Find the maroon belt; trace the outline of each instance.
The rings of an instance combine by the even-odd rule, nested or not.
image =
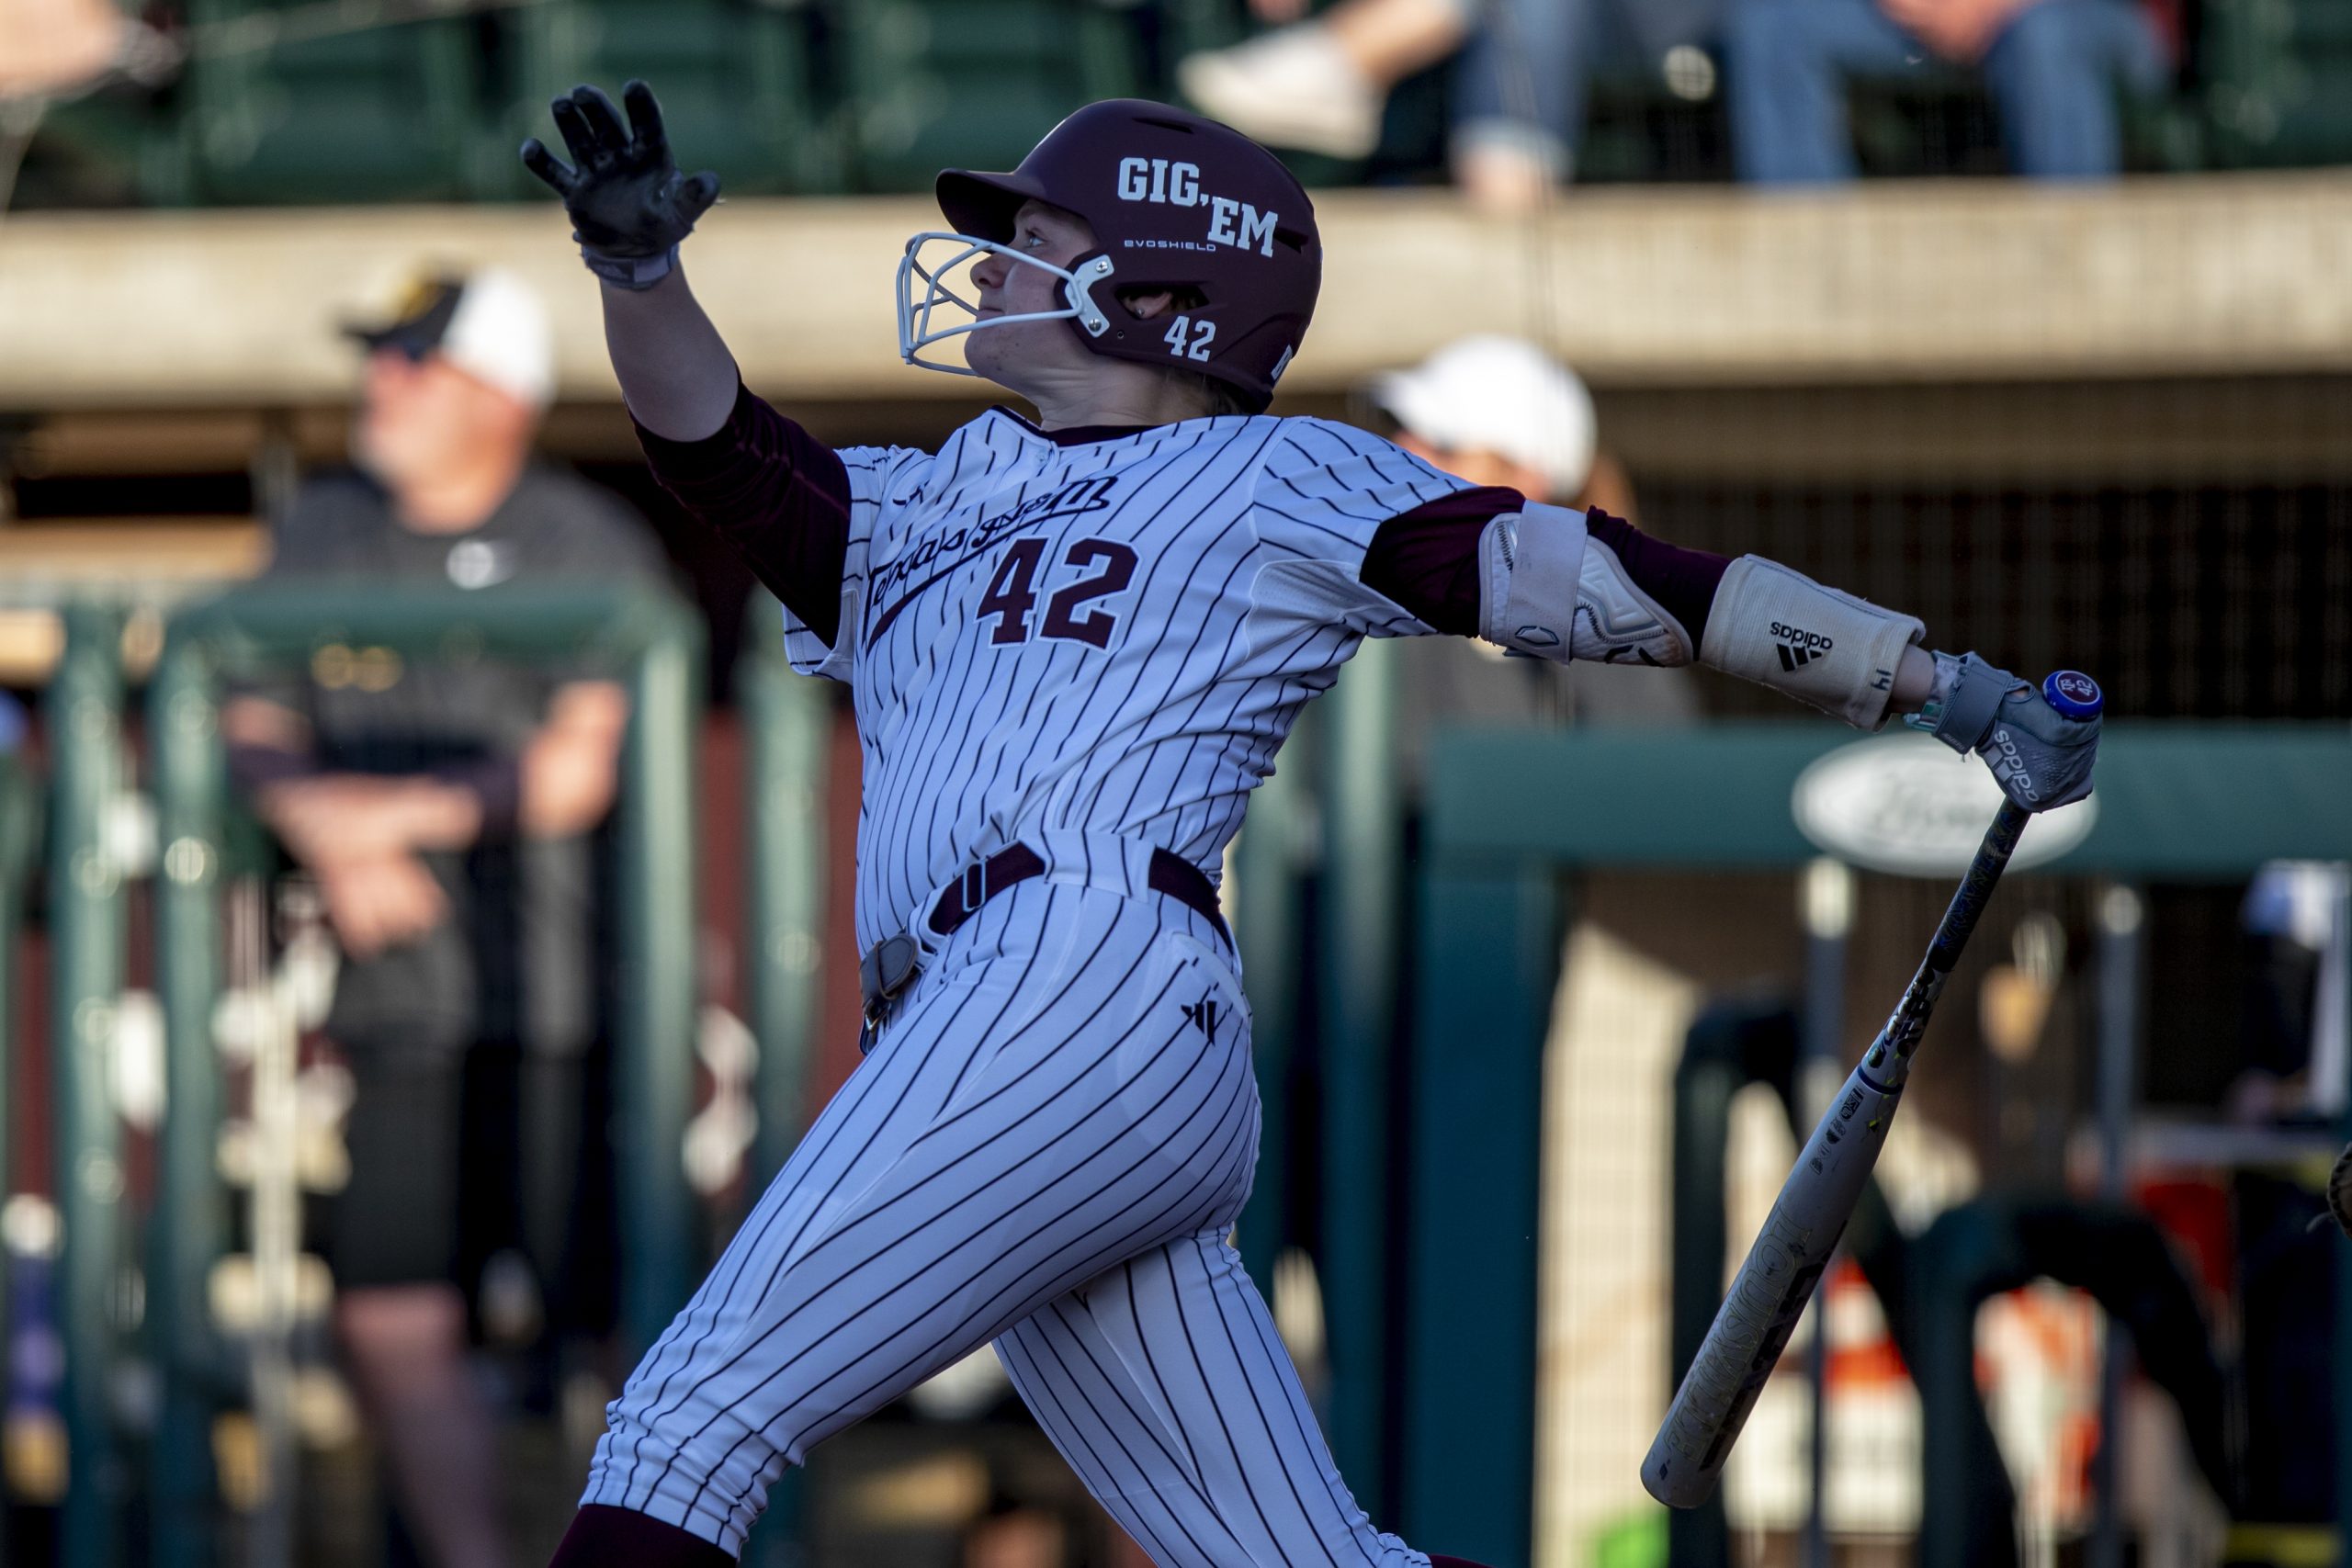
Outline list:
[[[1017,842],[972,865],[934,903],[926,919],[929,931],[943,937],[954,932],[996,894],[1045,874],[1046,862],[1032,848]],[[920,953],[911,936],[902,933],[880,941],[860,957],[860,976],[865,1023],[860,1052],[869,1050],[894,998],[914,978]],[[1182,902],[1211,923],[1231,952],[1234,941],[1220,908],[1215,887],[1197,867],[1163,848],[1151,850],[1146,883],[1151,890]]]
[[[1046,862],[1026,844],[1015,843],[967,868],[957,882],[944,891],[928,914],[928,929],[941,937],[952,933],[1000,891],[1045,874]],[[1147,879],[1148,888],[1186,905],[1209,921],[1230,948],[1233,942],[1214,886],[1202,870],[1165,849],[1155,847],[1150,853]]]

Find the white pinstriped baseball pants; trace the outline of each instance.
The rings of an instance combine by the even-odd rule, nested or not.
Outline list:
[[[1211,923],[1172,898],[1055,881],[1055,874],[1000,893],[941,945],[867,1059],[822,1113],[699,1290],[610,1405],[582,1502],[633,1508],[740,1553],[770,1483],[809,1449],[990,1340],[1019,1392],[1091,1493],[1159,1564],[1185,1568],[1287,1564],[1422,1568],[1428,1559],[1374,1528],[1340,1480],[1265,1305],[1225,1239],[1252,1183],[1259,1120],[1246,1008],[1227,949]]]

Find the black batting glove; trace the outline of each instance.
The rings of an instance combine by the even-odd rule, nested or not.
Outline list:
[[[646,83],[630,80],[622,90],[629,124],[624,130],[619,108],[596,86],[584,85],[552,101],[551,113],[575,164],[566,166],[534,137],[520,149],[524,164],[562,198],[588,267],[619,287],[639,289],[651,287],[674,265],[676,247],[717,198],[719,181],[711,172],[681,176],[671,153],[658,105]]]

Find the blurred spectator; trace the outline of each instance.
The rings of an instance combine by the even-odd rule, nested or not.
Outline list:
[[[2117,92],[2148,95],[2160,89],[2167,72],[2165,43],[2149,12],[2133,0],[1734,0],[1724,21],[1724,50],[1736,163],[1741,178],[1764,184],[1850,180],[1857,171],[1845,118],[1844,81],[1849,74],[1895,78],[1959,65],[1981,69],[2017,174],[2035,178],[2093,178],[2115,175],[2121,164]]]
[[[1178,66],[1182,91],[1200,109],[1265,142],[1352,159],[1369,155],[1378,144],[1385,99],[1399,81],[1457,53],[1450,159],[1455,180],[1473,201],[1492,211],[1519,212],[1533,208],[1571,174],[1590,76],[1600,68],[1646,69],[1673,47],[1700,40],[1713,30],[1718,0],[1342,0],[1328,11],[1234,47],[1193,56]],[[1289,20],[1300,11],[1294,0],[1258,0],[1254,7],[1264,20]]]
[[[1372,400],[1397,423],[1391,437],[1399,446],[1474,484],[1510,487],[1532,499],[1563,505],[1596,506],[1630,519],[1634,504],[1623,470],[1598,448],[1595,411],[1589,392],[1577,375],[1526,340],[1479,333],[1454,341],[1410,369],[1384,373],[1370,384]]]
[[[2247,888],[2241,911],[2245,972],[2241,1028],[2247,1062],[2225,1100],[2233,1120],[2256,1122],[2300,1117],[2337,1117],[2345,1108],[2351,1063],[2346,1061],[2346,1013],[2352,1010],[2352,867],[2332,863],[2278,860],[2264,864]]]
[[[1067,1521],[1055,1511],[1000,1493],[992,1496],[986,1510],[967,1528],[960,1547],[959,1568],[1063,1568],[1069,1559],[1069,1529]]]
[[[335,1331],[356,1389],[379,1438],[404,1519],[432,1563],[468,1566],[503,1562],[492,1416],[465,1364],[469,1315],[460,1282],[461,1213],[505,1212],[514,1195],[466,1190],[462,1129],[469,1055],[520,1052],[519,1112],[510,1159],[519,1168],[521,1238],[546,1291],[562,1267],[579,1179],[581,1062],[595,1031],[591,856],[584,838],[613,801],[628,703],[618,684],[486,660],[403,662],[386,649],[314,660],[311,680],[239,694],[222,714],[232,772],[263,818],[317,884],[345,956],[326,1029],[348,1059],[357,1086],[347,1129],[351,1178],[335,1203],[329,1247],[338,1287]],[[611,495],[531,457],[532,439],[552,388],[552,337],[543,306],[511,275],[488,271],[419,283],[390,323],[353,332],[369,350],[353,446],[359,471],[317,478],[298,493],[277,528],[272,579],[345,579],[385,589],[652,578],[658,560],[644,525]]]
[[[141,80],[159,80],[177,62],[178,48],[155,31],[122,13],[110,0],[0,0],[0,100],[70,96],[119,72]]]
[[[1371,401],[1396,426],[1387,435],[1406,450],[1473,484],[1509,487],[1532,500],[1580,509],[1593,507],[1637,522],[1634,495],[1623,468],[1598,446],[1595,411],[1589,389],[1575,373],[1524,339],[1475,334],[1444,346],[1416,367],[1381,375],[1368,388]],[[1687,671],[1609,669],[1594,679],[1589,667],[1506,657],[1491,645],[1469,638],[1403,638],[1393,646],[1401,664],[1402,741],[1408,777],[1420,779],[1427,725],[1435,720],[1559,726],[1575,715],[1594,721],[1679,722],[1697,716],[1697,700]]]

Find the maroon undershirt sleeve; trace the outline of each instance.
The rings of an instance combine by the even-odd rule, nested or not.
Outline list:
[[[741,386],[726,424],[706,439],[681,442],[636,427],[654,477],[684,507],[729,542],[760,581],[829,646],[838,637],[842,578],[846,560],[851,498],[847,471],[839,455]]]
[[[589,1504],[581,1506],[550,1562],[548,1568],[736,1568],[736,1558],[722,1549],[678,1527],[638,1512],[606,1505]]]
[[[1468,637],[1478,634],[1481,593],[1477,540],[1487,522],[1499,513],[1521,510],[1526,502],[1516,491],[1489,487],[1460,491],[1399,515],[1378,527],[1359,573],[1362,581],[1440,632]],[[1683,624],[1695,646],[1702,637],[1713,598],[1730,560],[1710,552],[1680,548],[1645,536],[1623,520],[1594,508],[1585,513],[1589,536],[1607,544],[1619,558],[1631,580]]]
[[[1487,523],[1498,514],[1521,511],[1527,503],[1519,491],[1498,487],[1481,487],[1452,492],[1393,518],[1378,526],[1358,574],[1361,581],[1442,633],[1474,637],[1478,634],[1481,593],[1477,539]]]

